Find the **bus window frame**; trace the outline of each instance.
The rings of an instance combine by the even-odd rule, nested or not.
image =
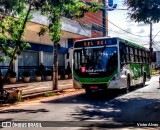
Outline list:
[[[119,52],[120,52],[120,64],[124,64],[127,63],[127,59],[126,59],[127,57],[126,57],[126,52],[127,52],[125,43],[122,42],[120,42],[120,44],[119,44],[119,49],[121,50]],[[122,59],[124,60],[122,61]],[[122,58],[123,57],[123,58]],[[124,59],[123,58],[124,58]]]
[[[134,51],[135,63],[139,63],[139,62],[138,49],[139,48],[134,48]]]
[[[127,58],[126,59],[127,63],[130,63],[131,62],[130,57],[130,50],[128,45],[126,45],[126,51],[127,49],[126,54]]]
[[[135,62],[134,59],[134,50],[133,52],[134,47],[130,46],[129,49],[130,62],[130,63],[134,63]]]
[[[129,45],[120,41],[120,47],[119,45],[120,51],[120,63],[121,64],[127,63],[125,64],[135,63],[144,64],[148,64],[149,62],[149,52],[146,50],[142,48],[139,48],[135,46],[131,45]],[[122,53],[124,53],[125,59],[124,57],[125,61],[124,63],[124,60],[122,62],[122,58],[121,56],[124,54],[121,54]]]

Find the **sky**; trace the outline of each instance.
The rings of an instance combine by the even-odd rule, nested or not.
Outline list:
[[[113,4],[117,4],[117,9],[116,9],[112,11],[108,11],[108,21],[109,19],[108,26],[108,32],[109,36],[114,37],[112,36],[117,36],[131,41],[137,43],[146,47],[149,48],[149,40],[150,30],[150,26],[143,23],[134,22],[134,21],[130,19],[127,13],[128,13],[128,10],[120,10],[122,9],[126,9],[127,7],[123,5],[123,1],[125,0],[113,0]],[[155,42],[153,46],[154,48],[154,50],[159,50],[160,52],[160,23],[154,23],[153,26],[153,41]],[[158,34],[155,38],[155,36],[158,32]],[[125,32],[126,31],[130,32],[129,33]],[[115,24],[116,26],[112,25]],[[137,35],[139,36],[134,36]],[[125,31],[123,31],[124,29]],[[116,27],[117,26],[119,27]],[[130,34],[131,33],[133,34]]]

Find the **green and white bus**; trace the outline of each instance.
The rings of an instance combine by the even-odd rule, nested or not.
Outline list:
[[[91,93],[93,91],[111,89],[123,89],[123,88],[128,92],[130,87],[138,84],[145,85],[146,80],[151,78],[150,77],[150,54],[148,49],[144,48],[144,47],[134,43],[117,37],[112,38],[108,38],[103,37],[99,38],[93,38],[76,41],[74,45],[73,54],[73,84],[75,88],[84,88],[86,92],[87,93]]]

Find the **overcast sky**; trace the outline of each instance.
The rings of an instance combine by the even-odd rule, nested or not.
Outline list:
[[[109,32],[109,36],[117,36],[130,40],[134,42],[136,42],[142,45],[143,45],[148,48],[149,46],[149,42],[150,26],[142,23],[136,23],[128,17],[127,10],[121,10],[119,9],[124,9],[128,8],[124,6],[123,3],[124,0],[113,0],[115,5],[116,3],[118,8],[112,11],[108,11],[108,20],[110,21],[108,24]],[[156,46],[155,48],[160,50],[160,32],[154,39],[154,35],[156,35],[160,30],[160,23],[156,24],[153,24],[153,37],[156,44]],[[135,35],[133,35],[132,35],[118,28],[119,27],[129,32],[133,34]],[[118,26],[118,27],[117,27],[113,25],[114,24]],[[114,23],[113,24],[111,24],[110,22]],[[138,36],[134,36],[136,35],[140,35]],[[159,46],[158,44],[159,42]]]

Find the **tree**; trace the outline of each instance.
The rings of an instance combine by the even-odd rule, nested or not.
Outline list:
[[[55,1],[51,0],[1,0],[0,3],[0,10],[5,14],[1,14],[0,21],[0,39],[1,43],[0,46],[1,50],[0,55],[0,60],[3,61],[5,60],[4,55],[10,57],[10,61],[8,69],[3,79],[0,76],[0,90],[2,97],[3,95],[3,90],[4,92],[3,86],[5,85],[6,81],[11,69],[12,69],[13,63],[17,56],[21,54],[21,51],[29,47],[29,43],[23,42],[23,38],[27,24],[27,22],[31,20],[32,18],[32,13],[37,11],[41,11],[42,15],[43,15],[47,16],[50,21],[50,23],[48,27],[42,27],[41,32],[40,30],[39,35],[43,35],[47,30],[52,40],[54,44],[55,42],[54,46],[55,52],[54,50],[55,55],[54,59],[54,68],[56,76],[57,74],[57,48],[58,44],[57,44],[60,39],[61,31],[61,27],[60,18],[64,16],[66,16],[73,19],[74,18],[82,18],[86,12],[92,11],[96,11],[101,7],[96,5],[98,4],[94,2],[90,6],[86,6],[84,2],[80,2],[77,0],[59,0]],[[56,81],[57,83],[57,78],[55,75],[55,86],[57,86]]]
[[[22,1],[16,0],[1,0],[0,3],[1,11],[5,13],[3,15],[1,12],[0,27],[0,39],[1,45],[0,43],[1,52],[1,56],[0,61],[4,61],[5,59],[4,55],[9,57],[10,59],[10,61],[8,69],[3,79],[0,76],[1,80],[0,87],[1,96],[3,96],[4,89],[3,88],[3,87],[12,68],[14,60],[16,59],[19,54],[20,56],[20,52],[26,48],[29,47],[29,44],[25,42],[23,42],[23,37],[25,30],[27,22],[28,21],[31,19],[31,8],[33,3],[31,2]],[[29,5],[28,9],[26,10],[27,5]]]
[[[39,35],[43,35],[47,31],[51,37],[54,45],[54,57],[53,74],[53,89],[57,89],[58,85],[58,63],[57,59],[58,49],[58,43],[60,39],[61,33],[61,24],[60,19],[63,17],[67,17],[71,19],[79,19],[84,17],[85,13],[90,12],[90,11],[95,12],[100,9],[102,5],[97,3],[98,2],[91,2],[91,4],[87,6],[84,2],[80,2],[77,0],[61,0],[59,1],[46,1],[44,6],[40,9],[42,14],[47,16],[49,18],[50,22],[49,26],[46,28],[47,27],[42,27],[41,32],[40,30]]]
[[[131,19],[135,20],[137,22],[151,23],[152,22],[159,22],[160,18],[160,1],[158,0],[125,0],[125,5],[129,6],[128,7],[129,13],[128,13]]]
[[[1,76],[0,79],[0,96],[3,96],[4,89],[3,88],[7,80],[7,78],[10,73],[12,69],[14,60],[21,54],[21,51],[29,47],[30,47],[29,43],[24,42],[23,39],[24,34],[26,29],[27,23],[29,21],[33,18],[32,17],[33,12],[39,11],[37,10],[42,7],[44,1],[40,0],[1,0],[0,3],[0,11],[2,12],[0,15],[0,50],[1,48],[0,55],[0,62],[4,62],[5,60],[5,56],[8,56],[10,59],[9,66],[3,80]]]
[[[160,0],[125,0],[125,5],[129,6],[128,7],[129,13],[128,13],[131,19],[136,21],[137,22],[144,22],[146,24],[150,24],[150,45],[149,47],[151,55],[152,55],[153,48],[152,47],[152,41],[153,43],[152,34],[152,23],[158,23],[160,19]]]

